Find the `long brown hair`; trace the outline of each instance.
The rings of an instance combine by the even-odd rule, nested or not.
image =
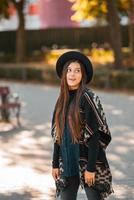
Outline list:
[[[62,73],[61,81],[60,94],[56,104],[55,120],[56,126],[56,132],[59,144],[61,143],[64,129],[65,124],[65,120],[69,98],[69,90],[68,88],[66,76],[68,67],[72,62],[76,62],[80,64],[82,75],[82,79],[76,93],[75,99],[71,102],[68,113],[68,119],[70,130],[71,130],[72,140],[73,143],[78,143],[80,138],[81,125],[79,107],[79,101],[83,90],[84,90],[86,83],[86,75],[84,66],[77,60],[70,60],[64,65]]]

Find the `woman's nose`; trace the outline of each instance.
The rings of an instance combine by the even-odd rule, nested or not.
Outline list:
[[[71,71],[70,75],[71,73],[71,75],[75,75],[75,71]]]

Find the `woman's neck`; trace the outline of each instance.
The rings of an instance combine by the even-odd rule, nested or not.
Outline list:
[[[73,90],[69,90],[69,94],[72,95],[70,94],[75,94],[76,93],[78,89],[71,89]]]

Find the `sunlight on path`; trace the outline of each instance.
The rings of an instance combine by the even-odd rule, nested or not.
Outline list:
[[[54,191],[54,182],[51,175],[51,162],[50,164],[51,158],[50,152],[51,144],[51,138],[47,136],[49,127],[49,135],[50,133],[50,123],[46,123],[45,125],[37,125],[31,130],[21,130],[15,134],[10,136],[10,134],[6,135],[5,133],[5,137],[1,136],[0,145],[1,146],[0,153],[1,160],[0,163],[0,193],[10,193],[17,192],[22,193],[20,192],[26,191],[30,192],[33,200],[34,196],[36,200],[36,198],[47,200],[52,199]],[[39,130],[43,130],[41,133]],[[46,133],[44,130],[47,130]]]

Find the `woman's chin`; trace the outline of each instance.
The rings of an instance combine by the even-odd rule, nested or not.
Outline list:
[[[69,89],[77,89],[79,87],[76,85],[68,85]]]
[[[73,87],[77,86],[78,85],[72,82],[68,82],[68,86]]]

